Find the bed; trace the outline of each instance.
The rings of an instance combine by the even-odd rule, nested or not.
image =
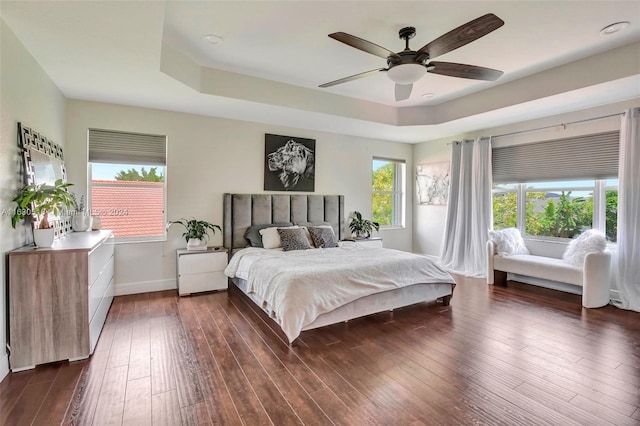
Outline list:
[[[401,251],[381,248],[368,248],[352,242],[340,242],[339,247],[289,251],[269,250],[249,246],[245,233],[250,226],[280,223],[307,224],[321,224],[331,227],[338,239],[344,240],[344,195],[224,194],[224,215],[223,222],[224,244],[230,255],[229,265],[225,272],[233,284],[278,324],[291,344],[304,331],[414,304],[439,300],[448,305],[456,283],[447,272],[428,258]]]

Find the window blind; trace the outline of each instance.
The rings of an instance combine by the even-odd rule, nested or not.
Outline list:
[[[615,178],[618,174],[619,150],[619,130],[599,133],[512,146],[493,148],[492,155],[493,183],[518,183],[542,181]]]
[[[166,165],[166,160],[167,140],[166,136],[96,129],[89,129],[88,140],[89,162],[98,163],[113,163],[128,164],[151,165]]]
[[[403,159],[394,159],[382,157],[378,157],[377,156],[373,157],[373,160],[380,161],[394,162],[395,163],[405,164],[407,162]]]

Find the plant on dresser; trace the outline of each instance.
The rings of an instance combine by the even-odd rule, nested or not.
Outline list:
[[[30,184],[25,186],[19,190],[17,195],[12,201],[16,202],[17,206],[12,217],[12,226],[15,228],[18,223],[26,218],[31,218],[33,226],[34,240],[38,247],[49,247],[53,244],[54,230],[49,221],[49,213],[58,216],[65,209],[71,208],[74,204],[73,196],[67,189],[74,184],[66,183],[61,179],[57,179],[53,185],[41,184]]]
[[[198,220],[194,218],[190,219],[181,218],[181,219],[174,221],[170,221],[167,225],[167,229],[173,224],[179,224],[185,227],[185,231],[182,235],[185,239],[187,243],[187,250],[205,250],[209,236],[209,230],[215,235],[216,229],[222,233],[220,226],[202,220]]]

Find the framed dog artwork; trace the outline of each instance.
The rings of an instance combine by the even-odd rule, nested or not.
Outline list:
[[[315,191],[315,140],[288,136],[265,134],[265,157],[264,180],[264,191],[288,191],[311,192]]]

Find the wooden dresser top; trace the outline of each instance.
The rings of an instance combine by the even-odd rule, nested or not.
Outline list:
[[[113,235],[113,231],[109,230],[102,230],[98,231],[76,232],[70,233],[63,237],[54,241],[52,247],[44,248],[36,248],[33,244],[22,247],[9,252],[10,255],[64,251],[91,251],[105,240]]]

